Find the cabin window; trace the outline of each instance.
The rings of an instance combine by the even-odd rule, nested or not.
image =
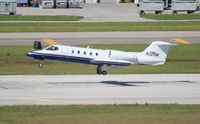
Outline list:
[[[98,53],[96,53],[96,56],[98,56]]]
[[[74,53],[74,50],[72,50],[72,53]]]
[[[55,47],[54,50],[57,51],[58,49],[58,47]]]
[[[46,50],[57,51],[58,49],[58,47],[53,46],[49,46],[51,47],[46,48]]]
[[[90,55],[92,55],[92,52],[90,52]]]
[[[80,51],[77,51],[78,54],[80,54]]]
[[[86,52],[84,52],[84,55],[86,55]]]

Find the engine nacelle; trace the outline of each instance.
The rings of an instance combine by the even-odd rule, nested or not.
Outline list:
[[[33,48],[39,50],[43,49],[42,48],[41,42],[39,41],[34,41],[34,43]]]

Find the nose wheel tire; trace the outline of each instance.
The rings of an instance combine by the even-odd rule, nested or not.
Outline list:
[[[41,61],[38,65],[39,68],[42,68],[44,65],[43,61],[42,63]]]

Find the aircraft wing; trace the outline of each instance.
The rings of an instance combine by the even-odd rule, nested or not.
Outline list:
[[[132,64],[131,62],[123,60],[122,60],[108,59],[95,59],[91,60],[91,63],[99,65],[103,64],[112,65],[122,66],[126,66]]]

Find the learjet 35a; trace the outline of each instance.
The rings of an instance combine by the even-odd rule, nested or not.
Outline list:
[[[97,68],[96,73],[106,75],[108,66],[115,67],[120,67],[124,66],[140,64],[145,65],[151,65],[155,66],[157,65],[161,65],[165,63],[168,52],[170,46],[174,45],[174,44],[166,42],[160,41],[155,41],[150,44],[144,51],[140,52],[127,52],[115,50],[108,50],[94,49],[89,47],[85,48],[80,47],[68,46],[60,45],[49,39],[49,41],[54,45],[51,45],[46,48],[42,49],[41,42],[37,41],[34,42],[34,48],[38,50],[31,52],[27,52],[27,56],[40,60],[39,67],[42,67],[44,63],[43,61],[46,60],[54,60],[70,62],[74,62],[78,63],[87,64],[97,65]]]

